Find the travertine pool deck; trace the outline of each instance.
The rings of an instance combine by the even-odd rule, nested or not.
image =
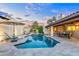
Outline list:
[[[61,43],[58,43],[55,47],[51,48],[33,48],[21,49],[17,49],[14,45],[13,47],[14,43],[13,44],[11,43],[6,44],[2,45],[0,45],[0,55],[5,56],[5,55],[8,56],[79,56],[79,45],[78,41],[73,42],[73,40],[69,39],[71,40],[64,38],[65,39],[57,37],[53,37],[54,39],[59,41]],[[21,41],[20,42],[20,43],[25,41],[23,40]],[[18,43],[19,43],[19,42],[18,41]],[[2,50],[1,51],[1,49],[2,49]]]

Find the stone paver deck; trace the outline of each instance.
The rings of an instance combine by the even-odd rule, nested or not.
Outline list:
[[[0,55],[9,55],[9,56],[79,56],[79,44],[78,41],[73,42],[73,40],[70,39],[70,40],[69,39],[66,39],[64,38],[64,39],[63,38],[59,38],[59,37],[53,37],[55,40],[58,40],[60,43],[57,44],[55,47],[52,48],[27,48],[27,49],[18,49],[17,48],[13,46],[13,44],[7,44],[3,46],[1,45],[0,47],[0,50],[2,49],[2,51],[0,51]],[[3,53],[4,51],[5,53]],[[5,49],[3,50],[3,49]],[[77,43],[76,43],[77,42]],[[2,53],[1,52],[2,52]],[[2,53],[3,53],[3,54]]]

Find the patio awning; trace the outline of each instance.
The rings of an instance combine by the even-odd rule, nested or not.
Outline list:
[[[19,21],[9,20],[2,20],[1,19],[0,24],[4,24],[13,25],[23,25],[25,24]]]
[[[7,17],[0,16],[0,18],[6,20],[11,20],[7,18],[5,18]]]

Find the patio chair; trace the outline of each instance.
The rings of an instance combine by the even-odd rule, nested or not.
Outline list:
[[[74,32],[67,32],[66,37],[70,39],[72,37],[73,33]]]

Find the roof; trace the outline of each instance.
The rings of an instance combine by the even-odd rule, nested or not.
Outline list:
[[[45,27],[53,26],[60,23],[72,20],[73,19],[79,17],[79,11],[76,12],[65,17],[59,20],[55,21],[55,22],[48,25]]]
[[[11,20],[5,17],[1,16],[0,16],[1,19],[9,20]]]
[[[16,20],[12,20],[2,16],[0,16],[1,19],[4,19],[2,20],[0,20],[0,24],[3,24],[14,25],[12,24],[17,25],[26,25],[24,23]]]
[[[18,21],[10,20],[2,20],[1,19],[0,24],[4,24],[13,25],[26,25],[23,23]]]

